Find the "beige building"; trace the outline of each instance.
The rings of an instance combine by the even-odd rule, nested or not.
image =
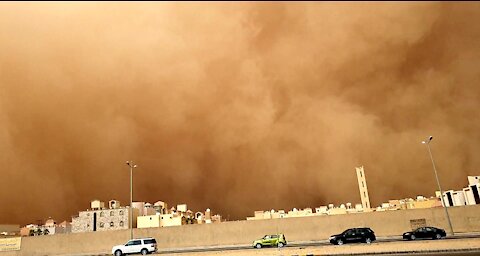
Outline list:
[[[146,216],[138,216],[137,219],[137,228],[146,228],[161,227],[160,220],[160,215],[150,215]]]
[[[167,203],[166,203],[162,201],[158,201],[156,202],[155,202],[153,206],[156,212],[162,214],[166,214],[168,211],[168,207]]]
[[[188,211],[187,206],[186,204],[181,204],[177,205],[177,209],[176,207],[177,212],[186,212]]]
[[[154,215],[156,214],[156,210],[152,204],[143,202],[133,202],[132,205],[133,208],[138,210],[138,216]]]
[[[143,228],[164,227],[175,226],[186,225],[187,223],[186,217],[175,214],[169,213],[170,214],[152,215],[144,216],[140,216],[137,218],[138,228]]]
[[[160,201],[155,203],[153,208],[158,211],[154,214],[151,214],[137,217],[137,224],[138,228],[147,228],[162,227],[177,226],[191,224],[204,224],[220,222],[222,221],[221,215],[211,215],[210,209],[207,209],[204,213],[200,212],[194,213],[188,209],[186,204],[181,204],[168,210],[165,203]]]
[[[43,225],[30,224],[23,227],[21,228],[20,233],[21,236],[37,236],[48,235],[52,235],[55,233],[49,233],[51,232],[50,230],[52,229],[47,228]]]
[[[4,237],[17,236],[20,234],[20,225],[14,224],[0,224],[0,238]]]
[[[480,176],[468,176],[468,186],[465,188],[463,188],[463,191],[465,199],[465,204],[467,205],[471,205],[480,204]]]
[[[313,210],[312,208],[298,209],[294,208],[286,213],[284,210],[279,210],[278,212],[274,210],[268,211],[255,211],[253,217],[247,217],[247,220],[277,219],[278,218],[290,218],[303,217],[316,216],[329,215],[350,214],[364,212],[364,210],[361,204],[356,204],[354,208],[351,203],[347,203],[336,206],[334,204],[330,204],[327,206],[322,206],[318,207]]]
[[[247,217],[247,220],[256,220],[282,218],[302,217],[328,215],[350,214],[363,212],[378,211],[404,210],[409,209],[424,209],[429,208],[442,207],[439,190],[435,192],[435,197],[428,198],[423,196],[418,196],[414,199],[410,198],[404,199],[389,200],[387,203],[383,203],[377,208],[371,208],[369,198],[365,174],[363,166],[356,168],[357,177],[362,204],[355,204],[354,208],[351,203],[342,204],[336,207],[332,204],[315,208],[314,213],[310,207],[300,210],[295,208],[287,213],[282,210],[276,212],[275,210],[267,211],[255,211],[253,217]],[[444,191],[444,196],[447,206],[459,206],[480,204],[480,176],[468,176],[469,186],[461,191],[456,191],[450,190]]]
[[[469,185],[473,185],[480,184],[480,176],[467,176],[468,182]]]
[[[56,225],[55,232],[56,234],[65,233],[71,233],[72,229],[72,226],[70,222],[64,221],[61,223]]]
[[[466,188],[463,189],[463,192],[465,196],[465,204],[467,205],[471,205],[480,204],[480,185],[478,184],[474,184],[476,185],[470,185]]]
[[[440,199],[435,197],[427,198],[426,198],[422,196],[418,196],[415,200],[407,200],[405,201],[406,209],[421,209],[438,207],[442,207],[442,205]]]
[[[222,216],[218,214],[214,214],[216,215],[211,216],[211,220],[205,223],[219,223],[223,221]]]
[[[381,206],[377,207],[376,211],[398,210],[413,209],[421,209],[438,207],[442,207],[442,205],[439,197],[432,197],[428,198],[423,196],[417,196],[415,199],[411,198],[402,199],[398,200],[389,200],[388,203],[382,203]]]
[[[55,223],[57,222],[51,218],[48,218],[43,225],[39,225],[31,224],[25,226],[20,229],[20,235],[23,236],[30,236],[47,235],[51,235],[63,233],[70,233],[71,231],[71,225],[69,222],[65,221],[59,224]]]
[[[480,176],[467,176],[468,181],[468,185],[467,187],[457,191],[453,190],[449,190],[443,191],[443,198],[444,202],[447,207],[458,206],[471,205],[480,204]]]
[[[91,201],[91,209],[94,210],[104,209],[105,207],[105,206],[104,202],[99,201],[101,200],[96,199]]]
[[[351,203],[342,204],[337,207],[335,207],[332,203],[327,206],[322,206],[315,208],[315,212],[311,208],[307,208],[299,210],[295,208],[290,211],[286,213],[282,210],[276,212],[275,210],[267,211],[255,211],[253,217],[247,217],[247,220],[276,219],[274,218],[285,218],[306,217],[310,216],[333,215],[346,214],[364,212],[372,211],[371,210],[365,174],[363,166],[359,167],[355,167],[356,171],[359,188],[360,195],[362,204],[355,204],[354,208]],[[380,206],[379,210],[383,210]]]
[[[55,234],[56,233],[56,229],[57,225],[56,221],[51,218],[48,218],[43,226],[43,229],[45,229],[49,231],[45,232],[46,234],[51,235]]]
[[[115,200],[110,200],[109,203],[109,207],[107,208],[112,209],[120,208],[121,207],[120,202],[121,201]]]
[[[160,227],[176,226],[185,225],[187,224],[186,218],[187,217],[178,215],[170,214],[162,214],[164,215],[160,215]]]
[[[347,214],[347,212],[346,208],[345,208],[337,207],[339,208],[335,208],[329,209],[328,214],[328,215],[332,215]]]
[[[27,236],[40,235],[42,234],[43,236],[43,230],[40,230],[39,226],[34,224],[29,224],[24,227],[21,228],[20,233],[21,236]],[[37,232],[37,230],[39,231],[41,232]]]
[[[368,190],[366,180],[364,169],[363,165],[362,167],[358,167],[354,168],[356,169],[358,183],[360,195],[361,200],[362,204],[364,210],[367,211],[371,208],[370,205]]]
[[[20,230],[20,236],[29,236],[30,234],[30,228],[29,228],[25,226],[24,228],[23,226]]]
[[[96,202],[92,201],[92,209],[80,212],[77,217],[72,218],[72,233],[112,230],[128,229],[129,225],[130,207],[121,207],[118,201],[112,200],[114,202],[113,204],[109,203],[109,206],[116,207],[107,209],[103,208],[98,208],[105,204],[102,202]],[[135,208],[132,209],[133,215],[133,228],[137,227],[136,226],[137,218],[139,210]]]

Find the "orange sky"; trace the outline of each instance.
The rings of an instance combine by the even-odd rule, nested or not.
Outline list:
[[[185,203],[193,210],[211,209],[230,219],[243,219],[257,210],[301,208],[360,201],[354,167],[364,165],[373,206],[389,199],[433,195],[436,186],[430,160],[421,140],[433,134],[432,148],[444,189],[460,189],[467,184],[467,175],[479,175],[480,157],[480,85],[480,3],[101,3],[25,3],[3,2],[0,6],[0,164],[0,222],[25,224],[49,217],[62,221],[89,207],[90,199],[129,201],[129,174],[125,160],[136,160],[134,200],[154,202],[162,199],[170,204]]]

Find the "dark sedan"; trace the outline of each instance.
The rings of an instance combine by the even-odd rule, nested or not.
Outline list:
[[[330,243],[338,245],[342,245],[346,243],[356,243],[363,242],[369,244],[374,241],[376,240],[375,234],[373,230],[369,228],[350,228],[352,229],[348,229],[341,233],[336,235],[332,235],[329,239]]]
[[[403,239],[406,240],[427,239],[440,239],[447,236],[445,230],[439,228],[431,227],[420,227],[413,231],[404,233],[403,235]]]

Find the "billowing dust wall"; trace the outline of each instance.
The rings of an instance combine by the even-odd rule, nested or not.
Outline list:
[[[154,202],[162,200],[174,204],[186,203],[195,212],[209,208],[229,219],[240,220],[257,210],[301,208],[360,201],[353,167],[363,165],[367,174],[372,208],[389,199],[433,195],[436,186],[426,148],[420,142],[428,135],[435,136],[431,144],[443,189],[462,189],[466,184],[466,175],[479,175],[480,131],[480,3],[427,2],[409,3],[334,3],[330,2],[280,3],[248,2],[236,3],[31,3],[1,2],[0,8],[0,186],[8,192],[1,195],[0,223],[30,224],[51,217],[61,222],[87,207],[92,199],[129,201],[129,171],[125,160],[133,160],[139,165],[134,174],[134,201]]]

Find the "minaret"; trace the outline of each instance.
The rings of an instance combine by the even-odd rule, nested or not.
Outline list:
[[[359,167],[354,168],[356,169],[359,189],[363,210],[366,211],[370,210],[370,204],[367,186],[366,181],[366,179],[363,166]]]

